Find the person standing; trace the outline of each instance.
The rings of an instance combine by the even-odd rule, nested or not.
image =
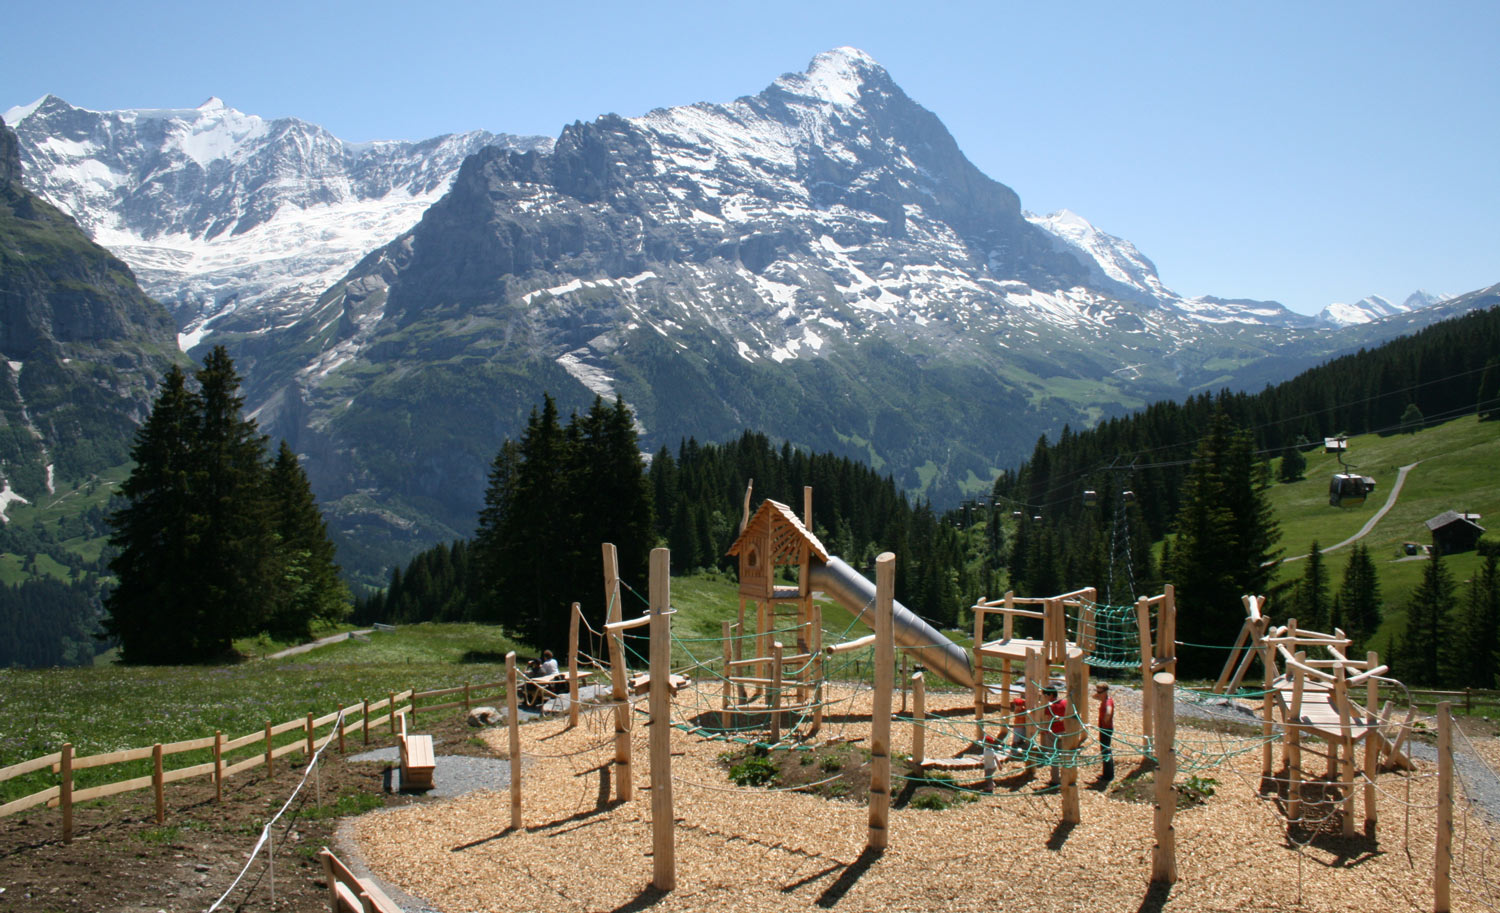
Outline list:
[[[1108,683],[1100,682],[1095,685],[1095,696],[1099,706],[1098,725],[1099,740],[1102,757],[1102,769],[1099,784],[1107,784],[1114,779],[1115,771],[1112,750],[1114,727],[1115,702],[1110,695]]]
[[[1047,704],[1044,748],[1051,760],[1049,787],[1056,787],[1061,785],[1059,750],[1067,729],[1067,717],[1069,712],[1067,699],[1059,695],[1060,687],[1055,683],[1049,683],[1043,692]]]

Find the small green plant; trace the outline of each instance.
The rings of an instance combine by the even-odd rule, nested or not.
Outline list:
[[[845,760],[842,756],[828,755],[823,757],[820,763],[820,769],[826,773],[836,773],[843,769]]]
[[[146,828],[135,836],[143,842],[152,845],[171,845],[177,841],[181,828],[175,825]]]
[[[384,806],[384,799],[379,794],[360,792],[347,792],[339,795],[331,804],[311,806],[301,811],[301,817],[313,820],[351,816],[356,816]]]
[[[728,776],[736,785],[757,787],[774,785],[779,780],[779,772],[775,764],[766,756],[755,754],[744,758],[730,768]]]
[[[944,810],[953,806],[949,797],[939,792],[927,792],[917,796],[910,802],[910,808],[935,811]]]
[[[1206,799],[1214,794],[1218,781],[1213,778],[1194,775],[1183,781],[1178,787],[1179,791],[1189,797],[1201,801]]]

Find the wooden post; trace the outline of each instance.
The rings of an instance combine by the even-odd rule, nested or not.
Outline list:
[[[516,655],[514,651],[509,651],[506,656],[507,723],[508,727],[510,764],[510,809],[511,813],[510,828],[517,831],[523,828],[522,805],[522,771],[519,726],[519,704],[518,687],[519,683],[516,665]]]
[[[1453,830],[1453,767],[1451,702],[1445,701],[1439,704],[1437,710],[1438,734],[1438,769],[1437,828],[1435,855],[1434,892],[1434,913],[1447,913],[1451,910],[1450,883]]]
[[[305,754],[310,762],[315,752],[314,726],[313,723],[314,718],[313,714],[310,710],[306,715],[305,730]]]
[[[723,675],[721,683],[721,705],[727,720],[727,713],[730,707],[732,687],[731,678],[735,671],[732,665],[732,634],[733,626],[731,622],[724,619],[721,623],[721,632],[723,667]]]
[[[466,681],[464,685],[464,708],[466,715],[472,710],[471,685],[470,681]]]
[[[341,713],[336,719],[334,725],[337,733],[338,743],[338,749],[341,755],[346,753],[345,740],[345,720],[343,714]]]
[[[63,743],[61,750],[61,756],[59,764],[60,779],[59,788],[59,805],[61,809],[63,821],[63,839],[65,844],[71,844],[73,825],[73,772],[72,768],[73,750],[71,743]]]
[[[972,650],[975,679],[973,691],[975,722],[975,740],[982,740],[984,736],[987,695],[984,677],[984,661],[979,651],[985,641],[985,610],[976,604],[972,610],[974,618]]]
[[[369,716],[369,703],[368,699],[362,699],[362,736],[364,745],[368,746],[370,741]]]
[[[1364,824],[1366,836],[1373,838],[1376,832],[1377,820],[1375,778],[1378,774],[1380,737],[1376,710],[1379,700],[1377,676],[1371,675],[1367,681],[1366,700],[1366,721],[1364,772],[1365,778],[1365,809]],[[1376,669],[1379,663],[1378,652],[1368,651],[1366,670]]]
[[[812,607],[811,619],[813,627],[811,649],[815,658],[814,672],[817,683],[813,691],[814,706],[812,726],[809,736],[815,735],[820,731],[823,718],[823,710],[825,663],[823,648],[823,631],[821,606],[815,603]]]
[[[675,848],[671,768],[670,663],[670,551],[665,548],[655,548],[650,555],[649,597],[651,617],[650,626],[650,669],[649,698],[651,730],[649,739],[653,846],[653,886],[661,892],[675,889]]]
[[[213,751],[214,765],[215,801],[222,802],[223,762],[223,742],[222,731],[216,731]]]
[[[1153,851],[1151,880],[1155,882],[1174,883],[1177,879],[1175,856],[1175,835],[1172,821],[1176,804],[1173,783],[1176,772],[1174,699],[1175,695],[1175,678],[1169,671],[1154,675],[1155,693],[1157,702],[1156,729],[1156,755],[1158,759],[1154,824],[1156,842]]]
[[[1147,597],[1139,597],[1136,603],[1138,634],[1140,645],[1142,684],[1142,733],[1145,749],[1149,754],[1152,744],[1155,700],[1153,693],[1153,660],[1155,656],[1155,648],[1151,638],[1150,619],[1150,603]]]
[[[1348,786],[1343,802],[1342,835],[1350,838],[1356,834],[1354,824],[1356,791],[1354,779],[1354,748],[1352,734],[1352,716],[1348,692],[1345,666],[1341,664],[1335,667],[1334,698],[1340,718],[1340,737],[1337,744],[1331,745],[1335,755],[1340,758],[1339,780]]]
[[[1293,694],[1287,722],[1284,752],[1288,781],[1287,818],[1294,823],[1300,815],[1300,801],[1302,780],[1300,739],[1301,735],[1301,707],[1305,681],[1303,666],[1305,662],[1305,651],[1297,651],[1294,655],[1297,664],[1293,670]],[[1289,624],[1295,626],[1295,618]]]
[[[876,610],[875,683],[872,701],[871,736],[871,782],[867,847],[871,849],[887,848],[891,781],[890,734],[894,658],[893,621],[895,558],[894,553],[886,552],[879,555],[876,562]]]
[[[1175,586],[1169,583],[1164,585],[1163,590],[1164,596],[1159,614],[1159,631],[1156,645],[1160,659],[1169,660],[1165,669],[1175,678],[1177,665],[1176,661],[1175,638],[1176,631]]]
[[[576,728],[579,722],[578,642],[581,617],[581,603],[573,602],[570,620],[568,667],[569,712],[567,728]]]
[[[783,665],[784,645],[778,640],[772,643],[772,681],[769,705],[770,715],[770,740],[773,745],[780,741],[783,721],[781,712],[783,679],[784,669]]]
[[[1048,670],[1042,654],[1034,648],[1027,648],[1024,664],[1026,683],[1026,711],[1024,734],[1028,748],[1025,769],[1028,774],[1035,770],[1035,748],[1038,744],[1038,727],[1043,718],[1042,694],[1041,689],[1048,674]]]
[[[158,826],[164,824],[165,816],[162,743],[156,743],[153,747],[152,757],[153,769],[152,779],[155,802],[155,819]]]
[[[1078,782],[1077,752],[1083,732],[1083,722],[1087,714],[1086,684],[1084,680],[1084,666],[1081,656],[1068,650],[1064,667],[1069,707],[1072,711],[1065,722],[1065,733],[1062,746],[1067,752],[1061,775],[1062,820],[1066,823],[1075,824],[1081,822],[1081,806]]]
[[[1274,684],[1275,668],[1262,654],[1263,676],[1263,688],[1262,711],[1263,716],[1262,735],[1264,742],[1262,749],[1262,777],[1267,778],[1272,777],[1274,772],[1274,749],[1273,745],[1274,725]],[[1247,622],[1247,625],[1258,625],[1251,635],[1263,637],[1265,628],[1268,622],[1263,618],[1258,621]],[[1248,644],[1246,648],[1247,657],[1253,652]]]
[[[615,777],[616,799],[629,802],[633,794],[633,785],[630,730],[632,722],[623,644],[623,633],[606,634],[611,666],[612,700],[614,705],[615,745]],[[602,543],[603,569],[608,622],[623,621],[617,552],[613,543]]]
[[[913,729],[912,734],[912,763],[920,768],[925,759],[925,681],[923,671],[918,671],[911,676]]]
[[[273,724],[268,720],[265,724],[265,732],[264,736],[265,746],[265,762],[267,769],[267,775],[268,779],[274,777],[274,757],[272,752],[273,746],[271,729]]]

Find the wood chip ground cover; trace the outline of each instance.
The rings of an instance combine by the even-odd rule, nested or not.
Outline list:
[[[892,810],[889,849],[877,856],[865,852],[868,812],[863,805],[789,791],[734,787],[720,757],[737,747],[673,730],[673,772],[677,889],[665,896],[653,893],[647,727],[639,713],[633,735],[636,796],[628,804],[606,800],[613,743],[610,714],[595,711],[572,731],[558,718],[522,727],[524,829],[509,831],[509,793],[489,792],[362,816],[352,829],[360,850],[378,875],[442,911],[789,910],[832,908],[843,910],[1426,910],[1432,907],[1436,782],[1433,766],[1420,763],[1416,775],[1380,774],[1378,840],[1339,837],[1336,815],[1295,832],[1302,849],[1289,838],[1274,801],[1259,798],[1261,753],[1238,735],[1183,728],[1184,760],[1218,781],[1212,797],[1176,817],[1179,881],[1169,890],[1149,886],[1152,806],[1119,801],[1098,790],[1083,790],[1081,824],[1060,826],[1060,798],[1004,768],[995,793],[937,812],[907,807]],[[1499,876],[1487,825],[1471,814],[1460,819],[1455,847],[1454,909],[1482,909],[1494,903]],[[850,694],[822,739],[868,739],[868,692]],[[944,726],[951,736],[928,732],[928,756],[956,755],[973,731],[969,720],[953,715]],[[930,713],[959,712],[967,695],[929,695]],[[1139,716],[1122,700],[1118,732],[1139,733]],[[893,752],[911,752],[910,725],[893,728]],[[505,748],[504,729],[486,733],[497,751]],[[1122,773],[1138,760],[1119,755]]]

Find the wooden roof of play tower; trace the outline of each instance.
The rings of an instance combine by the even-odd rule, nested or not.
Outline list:
[[[761,557],[769,559],[769,566],[799,564],[802,559],[801,547],[805,544],[813,556],[826,563],[830,555],[817,537],[807,529],[787,505],[769,499],[764,501],[747,523],[727,554],[733,556],[741,555],[749,544],[770,542],[770,554]]]

